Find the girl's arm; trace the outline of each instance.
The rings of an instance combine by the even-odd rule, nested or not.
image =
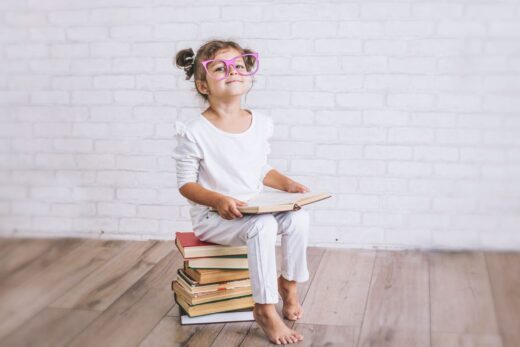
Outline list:
[[[193,182],[184,184],[179,190],[182,195],[193,202],[207,206],[216,207],[219,199],[223,197],[223,195],[217,192],[210,190],[206,189],[197,183]]]
[[[247,203],[229,196],[224,195],[214,191],[206,189],[196,182],[190,182],[183,185],[179,190],[180,194],[188,199],[196,203],[212,207],[214,207],[222,218],[230,220],[238,217],[242,217],[241,213],[238,209],[238,207],[247,205]]]
[[[293,180],[274,169],[273,169],[268,172],[264,178],[263,183],[266,186],[276,189],[292,193],[301,193],[308,192],[311,190],[303,185]]]

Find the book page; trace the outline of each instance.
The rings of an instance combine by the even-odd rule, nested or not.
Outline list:
[[[248,206],[267,206],[271,205],[292,204],[301,199],[316,195],[317,194],[313,192],[303,193],[290,193],[282,191],[262,191],[262,192],[250,199],[246,201]]]

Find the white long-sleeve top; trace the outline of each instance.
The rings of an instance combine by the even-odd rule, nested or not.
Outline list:
[[[269,138],[273,135],[273,118],[251,109],[252,122],[249,128],[241,133],[229,133],[218,128],[200,113],[197,118],[184,123],[179,121],[175,121],[175,134],[177,141],[177,145],[174,149],[172,157],[176,159],[176,165],[177,185],[179,189],[188,182],[196,182],[205,188],[243,201],[248,200],[263,189],[263,180],[265,176],[272,168],[267,162],[267,156],[270,152]],[[189,214],[207,209],[207,207],[187,199],[192,206]]]

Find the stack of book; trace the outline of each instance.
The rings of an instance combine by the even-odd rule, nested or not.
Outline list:
[[[254,320],[252,311],[254,306],[251,283],[249,277],[246,246],[225,246],[201,241],[191,232],[176,232],[175,244],[184,258],[183,267],[178,269],[176,279],[172,281],[172,289],[181,314],[181,324],[196,324],[241,321],[250,321]]]

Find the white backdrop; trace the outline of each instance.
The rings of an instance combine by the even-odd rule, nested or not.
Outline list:
[[[313,245],[392,248],[409,247],[440,248],[520,248],[520,1],[306,1],[246,1],[86,0],[3,0],[0,4],[0,169],[0,231],[2,235],[65,236],[142,239],[171,239],[174,232],[191,230],[187,202],[176,189],[175,166],[171,153],[174,146],[173,121],[192,118],[205,107],[196,94],[192,81],[184,80],[183,71],[171,65],[176,51],[190,47],[195,50],[208,39],[231,39],[260,53],[260,72],[243,105],[269,113],[276,122],[270,161],[276,168],[317,191],[329,191],[335,197],[308,207],[312,214],[311,241]]]

